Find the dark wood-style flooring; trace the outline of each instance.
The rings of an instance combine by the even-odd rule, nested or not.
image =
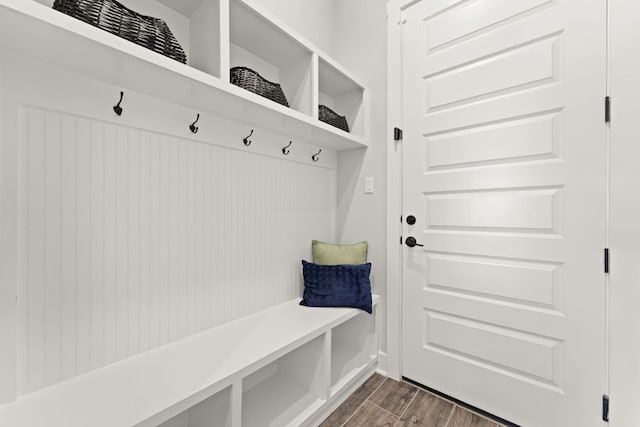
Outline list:
[[[360,387],[319,426],[322,427],[470,427],[501,427],[502,425],[481,416],[440,397],[418,388],[409,383],[397,381],[375,374]]]

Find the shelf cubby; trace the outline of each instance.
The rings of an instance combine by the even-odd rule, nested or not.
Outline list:
[[[221,77],[221,42],[220,19],[220,0],[128,0],[124,5],[141,14],[163,19],[167,24],[187,55],[187,65],[216,77]],[[51,8],[55,0],[33,0]]]
[[[130,89],[196,110],[266,130],[285,134],[290,139],[297,139],[326,148],[339,151],[368,146],[363,131],[363,86],[345,70],[254,2],[243,0],[130,0],[125,4],[135,10],[164,19],[185,49],[189,60],[186,65],[52,9],[53,0],[0,0],[0,53],[41,63],[124,89]],[[231,65],[247,65],[268,79],[279,80],[290,104],[291,109],[229,83],[229,69]],[[318,120],[318,98],[336,111],[347,116],[352,132],[348,133]]]
[[[268,81],[280,84],[289,104],[289,107],[310,116],[313,108],[311,99],[312,91],[312,52],[286,33],[274,25],[243,2],[236,0],[230,0],[229,8],[230,18],[230,36],[229,55],[230,67],[245,66],[255,71]]]
[[[244,378],[243,383],[242,412],[242,427],[295,426],[324,404],[323,395],[323,336],[320,336],[285,355]]]
[[[221,391],[193,406],[179,414],[162,423],[157,427],[232,427],[231,410],[231,387],[227,387]]]
[[[364,90],[362,86],[353,79],[344,71],[340,70],[338,65],[331,64],[328,60],[320,58],[318,65],[318,78],[319,94],[318,99],[319,103],[328,107],[341,116],[345,116],[349,125],[350,132],[355,135],[362,136],[364,115],[363,106],[363,98]]]
[[[331,389],[333,394],[340,389],[372,361],[376,359],[375,318],[375,310],[373,315],[363,312],[359,313],[355,316],[332,330],[331,339]]]
[[[342,401],[352,393],[375,372],[377,361],[376,318],[380,297],[373,294],[374,316],[351,308],[310,308],[299,305],[300,299],[295,299],[105,367],[32,393],[14,402],[0,406],[0,426],[35,427],[62,424],[67,427],[102,427],[125,426],[148,427],[273,427],[317,425]]]

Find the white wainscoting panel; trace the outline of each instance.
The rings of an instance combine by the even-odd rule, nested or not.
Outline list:
[[[24,394],[187,336],[300,295],[300,259],[309,255],[310,239],[332,236],[335,206],[335,170],[295,162],[41,108],[24,106],[21,111],[23,162],[21,194],[24,199],[24,280],[20,285],[19,318],[18,393]]]

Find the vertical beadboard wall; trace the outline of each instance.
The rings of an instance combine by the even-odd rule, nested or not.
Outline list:
[[[310,257],[310,239],[334,239],[336,200],[335,153],[330,153],[324,166],[247,149],[235,135],[246,132],[246,126],[220,121],[214,135],[223,135],[223,144],[211,144],[204,131],[195,140],[175,127],[170,118],[181,115],[179,108],[144,98],[145,108],[133,114],[132,93],[127,91],[124,116],[131,116],[122,124],[92,104],[87,93],[113,97],[118,91],[95,82],[79,81],[54,71],[15,67],[29,87],[15,90],[20,158],[18,162],[21,231],[19,235],[21,279],[18,284],[18,355],[17,392],[20,396],[301,295],[300,259]],[[253,138],[255,145],[271,146],[277,153],[280,142],[267,143],[269,139],[286,140],[286,135],[261,138],[259,130]],[[149,124],[148,128],[129,125],[132,115]],[[52,108],[60,94],[65,92],[64,108]],[[36,85],[43,79],[56,85]]]

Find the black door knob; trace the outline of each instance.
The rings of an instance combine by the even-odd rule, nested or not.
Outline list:
[[[410,236],[405,239],[405,243],[407,246],[412,248],[416,246],[422,247],[425,245],[419,244],[418,244],[415,238],[411,236]]]
[[[416,222],[416,217],[412,215],[408,215],[406,219],[406,223],[410,225],[414,225]]]

